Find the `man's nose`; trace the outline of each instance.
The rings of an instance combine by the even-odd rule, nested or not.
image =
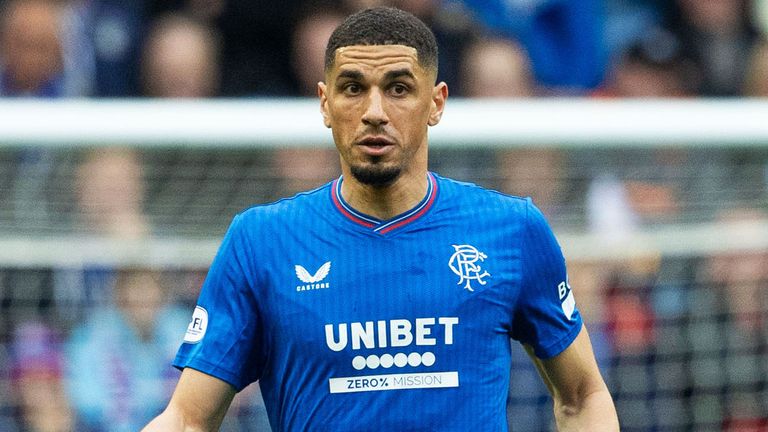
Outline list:
[[[384,97],[380,89],[372,88],[368,95],[367,107],[362,118],[363,123],[373,126],[379,126],[388,123],[388,117],[384,108]]]

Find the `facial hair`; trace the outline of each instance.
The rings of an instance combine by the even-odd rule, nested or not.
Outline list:
[[[401,174],[401,167],[395,167],[377,166],[375,163],[371,165],[363,166],[354,165],[350,167],[351,174],[359,182],[366,185],[376,187],[384,187],[393,183]]]

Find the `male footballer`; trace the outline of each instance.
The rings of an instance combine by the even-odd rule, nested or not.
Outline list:
[[[437,45],[431,30],[414,16],[393,8],[371,8],[352,15],[333,32],[326,50],[325,81],[318,84],[321,113],[340,155],[342,176],[323,187],[275,203],[253,207],[235,216],[208,274],[174,366],[184,369],[168,407],[144,431],[217,431],[235,393],[258,380],[274,431],[507,431],[506,402],[510,376],[510,340],[524,344],[553,397],[557,426],[560,431],[617,431],[618,421],[611,397],[598,370],[587,333],[566,276],[565,260],[547,222],[530,200],[512,197],[428,172],[428,127],[439,123],[448,95],[447,85],[437,79]]]

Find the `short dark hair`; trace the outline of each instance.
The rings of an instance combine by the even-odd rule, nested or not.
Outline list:
[[[333,66],[335,58],[335,53],[338,48],[355,45],[405,45],[416,49],[419,64],[423,67],[437,71],[438,63],[438,46],[434,35],[426,24],[410,13],[396,8],[388,7],[374,7],[357,12],[346,18],[344,22],[336,28],[329,39],[325,53],[325,71],[330,70]]]

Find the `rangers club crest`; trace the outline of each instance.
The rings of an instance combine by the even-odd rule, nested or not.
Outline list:
[[[488,272],[483,270],[479,263],[483,262],[487,257],[487,255],[479,251],[474,247],[470,245],[452,245],[455,250],[449,261],[449,267],[459,278],[458,285],[465,284],[464,288],[472,292],[474,291],[470,283],[474,280],[481,285],[487,284],[484,278],[492,276]]]

